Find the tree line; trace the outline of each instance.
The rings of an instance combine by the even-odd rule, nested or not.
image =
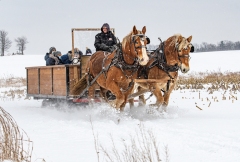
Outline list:
[[[240,41],[234,42],[226,40],[222,41],[220,41],[220,42],[216,44],[212,44],[210,43],[204,42],[200,44],[193,44],[194,48],[195,51],[193,52],[202,52],[219,51],[236,50],[240,50]],[[148,50],[155,50],[160,45],[148,45]]]
[[[195,52],[204,52],[217,51],[221,51],[236,50],[240,50],[240,41],[234,42],[226,40],[222,41],[220,41],[220,42],[216,44],[212,44],[210,43],[204,42],[201,44],[193,44],[195,49]]]
[[[7,32],[4,30],[0,30],[0,48],[1,56],[4,56],[5,52],[12,46],[12,42],[8,37],[8,32]],[[25,48],[26,50],[26,45],[28,42],[26,37],[24,36],[20,37],[19,37],[14,40],[16,43],[16,45],[19,51],[19,53],[23,55],[24,53]]]

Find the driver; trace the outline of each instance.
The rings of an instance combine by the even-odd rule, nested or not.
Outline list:
[[[117,40],[113,33],[110,31],[110,27],[108,23],[104,23],[101,28],[101,33],[98,33],[95,37],[95,41],[94,45],[96,49],[96,51],[106,51],[111,53],[112,52],[117,48],[116,43],[117,45]]]

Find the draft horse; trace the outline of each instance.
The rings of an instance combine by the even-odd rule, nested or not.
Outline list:
[[[158,108],[159,109],[161,105],[164,111],[168,104],[170,95],[175,86],[177,82],[178,74],[178,70],[180,69],[182,73],[187,73],[190,69],[189,63],[190,57],[189,53],[194,51],[194,48],[191,43],[192,35],[186,38],[179,34],[177,34],[168,38],[166,41],[160,43],[159,48],[155,49],[157,50],[149,55],[150,59],[147,65],[141,68],[138,73],[141,78],[150,79],[155,79],[162,80],[159,82],[137,83],[138,87],[138,91],[142,91],[144,89],[149,89],[156,98],[156,103],[150,105]],[[146,103],[144,96],[140,94],[139,99],[140,105],[145,105]],[[130,104],[133,105],[133,101],[131,99]]]
[[[98,51],[92,55],[88,63],[87,68],[87,74],[81,79],[77,85],[84,85],[82,86],[77,86],[73,87],[73,91],[80,93],[85,87],[85,90],[88,84],[89,88],[94,85],[89,84],[95,80],[102,90],[108,90],[117,97],[116,99],[110,102],[111,106],[118,109],[123,110],[127,101],[128,95],[132,92],[133,86],[133,82],[137,77],[137,71],[140,65],[145,65],[148,63],[149,59],[147,54],[146,49],[147,40],[145,35],[146,31],[146,27],[144,26],[141,31],[136,29],[135,25],[131,32],[126,36],[123,39],[119,49],[115,50],[113,53],[109,53],[102,51]],[[95,96],[90,96],[93,98]]]

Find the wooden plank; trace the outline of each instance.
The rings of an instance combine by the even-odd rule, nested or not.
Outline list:
[[[54,74],[53,76],[53,80],[66,80],[66,75],[64,74],[65,75],[59,74]]]
[[[134,82],[139,83],[165,83],[170,79],[134,79]],[[129,80],[130,82],[130,79]]]
[[[40,75],[45,74],[51,74],[52,68],[47,68],[49,69],[40,69]]]
[[[38,85],[38,78],[33,78],[35,79],[28,79],[28,85]]]
[[[62,68],[54,68],[53,71],[53,75],[58,75],[58,74],[62,75],[66,75],[66,71],[65,67],[60,67]]]
[[[39,74],[39,69],[37,68],[33,68],[35,69],[27,69],[27,93],[30,94],[28,93],[35,94],[39,94],[39,77],[38,72]]]
[[[58,86],[62,86],[66,87],[66,80],[54,80],[53,83],[53,87]]]
[[[40,94],[47,95],[52,95],[52,67],[50,66],[47,68],[41,68],[40,71]]]
[[[38,74],[38,69],[36,68],[32,69],[28,69],[28,75],[34,75]]]
[[[52,90],[51,85],[46,85],[44,86],[40,86],[40,94],[48,95],[52,95]]]
[[[52,80],[50,79],[42,79],[41,77],[40,82],[41,87],[42,86],[47,85],[52,85]]]
[[[82,56],[81,59],[81,65],[82,63],[81,67],[82,69],[81,68],[82,73],[85,73],[86,71],[87,65],[91,56]]]
[[[31,94],[38,94],[39,92],[38,86],[36,85],[28,85],[28,92],[26,93]]]
[[[54,68],[65,67],[69,65],[54,65],[52,66],[37,66],[29,67],[25,67],[25,69],[49,69]]]
[[[53,91],[53,95],[55,95],[66,96],[67,95],[66,92],[66,87],[63,91],[63,89],[56,88],[58,89],[54,89]]]
[[[79,79],[78,67],[77,69],[76,65],[74,68],[73,66],[74,75],[73,79],[74,77],[74,81],[75,79],[77,83]]]

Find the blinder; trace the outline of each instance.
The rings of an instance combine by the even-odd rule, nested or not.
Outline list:
[[[192,44],[190,51],[191,53],[194,52],[194,46]]]
[[[146,46],[145,45],[139,46],[137,47],[135,46],[135,43],[136,43],[136,39],[135,39],[137,35],[138,37],[140,37],[141,39],[144,39],[145,35],[144,34],[137,34],[132,36],[132,41],[134,44],[135,49],[138,49],[138,48],[146,48]],[[150,39],[147,36],[146,39],[148,43],[148,39],[150,43]],[[147,44],[149,44],[147,43]]]

